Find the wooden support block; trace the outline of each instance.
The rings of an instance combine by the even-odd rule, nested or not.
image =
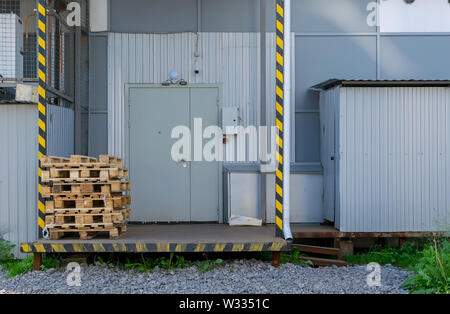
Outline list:
[[[92,184],[84,184],[80,185],[80,191],[86,193],[90,193],[94,192],[94,185]]]
[[[45,205],[46,210],[50,209],[54,209],[55,208],[54,205],[54,201],[47,201],[46,200]]]
[[[60,177],[60,173],[59,169],[54,168],[50,168],[50,177],[53,178],[58,178]]]
[[[111,186],[109,185],[102,185],[101,188],[101,193],[107,194],[111,193]]]
[[[81,192],[81,186],[79,185],[75,185],[71,186],[71,193],[76,194],[82,193]]]
[[[272,265],[275,267],[279,267],[281,262],[281,252],[277,251],[278,252],[272,252]]]
[[[42,253],[36,252],[34,252],[33,255],[33,271],[39,271],[41,270],[42,260]]]
[[[343,256],[353,256],[354,252],[354,246],[353,241],[349,240],[345,241],[340,241],[340,247]]]
[[[61,225],[65,223],[64,218],[64,216],[55,216],[55,224]]]
[[[61,193],[63,191],[63,187],[60,185],[53,185],[52,190],[53,193]]]
[[[100,178],[103,178],[108,179],[109,177],[109,171],[107,170],[101,170],[100,173]]]
[[[46,225],[50,225],[55,223],[55,216],[51,215],[46,215],[45,218],[45,223]]]
[[[122,191],[121,187],[122,187],[120,182],[116,183],[111,183],[111,191],[114,192],[120,192]]]
[[[42,185],[41,188],[42,194],[47,195],[51,193],[52,193],[52,188],[50,186],[46,186]]]
[[[89,170],[81,170],[80,173],[80,177],[83,178],[89,178],[91,175],[91,171]]]
[[[82,208],[93,207],[88,205],[90,205],[89,202],[93,202],[91,200],[87,200],[79,199],[81,200],[76,200],[75,203],[75,208]]]
[[[41,171],[41,177],[43,180],[51,178],[50,177],[50,172],[45,170],[43,171]]]
[[[80,176],[80,171],[78,170],[71,170],[70,173],[70,178],[73,179],[78,179]]]

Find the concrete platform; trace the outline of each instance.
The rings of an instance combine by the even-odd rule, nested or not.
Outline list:
[[[177,224],[175,225],[129,225],[126,233],[118,239],[114,240],[98,238],[90,240],[81,240],[74,238],[66,238],[58,240],[52,240],[40,239],[34,243],[21,243],[21,251],[25,253],[59,253],[82,252],[205,252],[251,252],[264,251],[277,252],[284,251],[289,249],[287,242],[281,238],[275,237],[275,230],[273,225],[260,227],[233,227],[222,224]]]

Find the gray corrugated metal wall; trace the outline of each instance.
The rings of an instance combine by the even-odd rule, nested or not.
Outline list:
[[[338,181],[340,231],[356,232],[449,231],[450,224],[450,88],[428,87],[413,88],[401,87],[379,88],[340,88],[340,100],[334,104],[339,111],[338,132],[339,161]]]
[[[24,255],[19,253],[18,245],[22,242],[28,242],[36,240],[37,234],[37,138],[38,131],[37,122],[37,104],[0,104],[0,145],[3,149],[0,155],[0,236],[10,241],[16,245],[15,252],[17,256],[23,257]],[[70,109],[52,106],[48,106],[48,148],[49,154],[66,156],[73,153],[73,111]]]
[[[191,84],[219,84],[221,89],[221,106],[238,106],[240,110],[241,124],[245,126],[252,125],[258,125],[259,117],[260,100],[259,33],[208,33],[152,34],[135,34],[109,33],[108,38],[108,149],[110,154],[121,156],[125,155],[124,87],[125,83],[154,83],[158,84],[166,80],[171,70],[177,70],[183,78]],[[274,114],[275,64],[274,60],[267,60],[267,103],[268,121],[274,125]],[[267,36],[267,46],[268,54],[274,54],[275,44],[274,34],[270,32]],[[199,74],[194,73],[195,62],[193,57],[197,44],[200,57],[197,62]]]
[[[17,246],[21,242],[35,240],[37,233],[37,152],[37,105],[4,105],[0,104],[0,144],[3,149],[0,155],[0,236],[10,241]],[[19,253],[19,247],[15,247],[15,254]]]
[[[48,120],[47,124],[48,132],[47,144],[48,146],[48,155],[67,157],[74,153],[74,114],[73,110],[67,108],[49,105],[47,108],[48,114],[47,113]]]

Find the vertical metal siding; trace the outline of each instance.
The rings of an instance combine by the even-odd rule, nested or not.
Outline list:
[[[182,78],[186,80],[191,84],[217,84],[221,86],[221,100],[222,106],[240,106],[241,125],[258,125],[259,119],[260,97],[260,57],[259,48],[260,42],[259,33],[198,33],[152,34],[108,33],[108,150],[111,155],[125,156],[125,122],[124,87],[126,83],[160,83],[166,80],[171,70],[177,70]],[[275,60],[268,58],[267,63],[267,94],[268,122],[274,123]],[[268,56],[275,56],[275,37],[273,33],[267,33],[267,44]],[[194,73],[196,46],[201,54],[196,63],[200,71],[198,75]]]
[[[17,256],[24,257],[19,252],[18,243],[36,240],[37,230],[36,203],[37,195],[37,106],[27,104],[0,105],[0,145],[3,149],[0,155],[0,235],[17,246],[14,251]]]
[[[74,153],[74,113],[72,109],[51,105],[47,105],[48,116],[48,124],[47,122],[48,134],[47,142],[48,148],[48,155],[67,157]]]
[[[420,231],[447,231],[450,224],[450,88],[427,87],[415,88],[400,87],[380,88],[359,88],[341,88],[340,100],[336,104],[339,109],[339,154],[340,152],[338,179],[339,184],[340,230],[351,232],[397,232]]]
[[[19,250],[20,242],[30,242],[36,240],[37,234],[37,218],[36,214],[37,202],[37,113],[37,104],[0,104],[0,145],[3,149],[0,155],[0,236],[10,241],[16,245],[14,252],[18,257],[25,257]],[[48,106],[48,116],[50,117],[48,125],[48,139],[47,143],[49,154],[66,156],[73,152],[73,110],[54,106]]]

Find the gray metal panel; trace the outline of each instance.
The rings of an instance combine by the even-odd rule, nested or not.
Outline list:
[[[183,163],[172,160],[171,153],[172,144],[176,141],[171,138],[172,129],[176,126],[189,125],[189,89],[179,88],[131,88],[129,96],[130,108],[130,167],[131,196],[133,200],[132,221],[152,222],[156,221],[175,222],[190,221],[190,166],[184,167]]]
[[[450,79],[449,62],[450,41],[448,36],[381,36],[380,44],[381,62],[381,79],[416,79],[423,80]]]
[[[202,0],[202,26],[201,30],[207,32],[255,32],[259,31],[259,6],[258,2],[262,0],[229,0],[225,1],[221,0]]]
[[[295,55],[296,61],[296,105],[297,109],[318,109],[319,99],[318,93],[311,92],[309,88],[319,83],[331,78],[360,79],[376,79],[376,36],[344,36],[340,37],[332,36],[296,36],[296,46],[302,49],[296,49]]]
[[[36,240],[37,236],[37,129],[37,106],[33,104],[21,105],[0,105],[0,145],[2,149],[0,156],[0,236],[16,244],[14,251],[17,256],[22,258],[26,255],[19,253],[19,246],[21,242],[31,242]]]
[[[245,126],[252,125],[258,125],[259,115],[260,90],[259,77],[259,33],[201,33],[197,35],[192,33],[174,34],[126,34],[108,33],[108,150],[111,155],[124,156],[125,148],[124,85],[128,83],[159,84],[167,79],[171,70],[177,70],[184,79],[190,84],[211,84],[221,86],[221,106],[240,106],[241,124]],[[268,60],[267,94],[268,123],[274,124],[274,113],[275,67],[274,60]],[[267,43],[268,55],[275,52],[274,34],[267,34]],[[200,57],[197,62],[200,73],[194,74],[195,63],[192,58],[197,41]],[[229,145],[235,145],[230,139]]]
[[[320,127],[319,118],[320,116],[318,112],[305,112],[301,113],[296,113],[296,121],[295,138],[297,142],[295,154],[296,158],[296,162],[308,163],[309,162],[316,162],[320,160]]]
[[[340,199],[340,231],[356,232],[446,231],[450,222],[450,201],[448,197],[450,190],[448,179],[450,175],[450,136],[450,92],[450,88],[429,87],[417,88],[404,87],[378,88],[349,88],[341,88],[340,109],[340,168],[339,177]]]
[[[91,113],[89,121],[89,156],[97,156],[101,154],[108,154],[108,144],[107,140],[108,136],[108,120],[107,113]]]
[[[47,151],[48,155],[68,157],[74,153],[74,112],[72,109],[51,105],[47,105],[47,135],[48,133],[47,142]]]
[[[349,37],[321,36],[296,36],[296,46],[302,48],[295,51],[296,67],[296,84],[295,88],[296,94],[295,101],[297,110],[296,115],[296,137],[295,142],[297,162],[318,162],[320,158],[320,141],[319,136],[320,132],[319,117],[319,93],[311,91],[309,87],[333,77],[343,77],[347,79],[376,79],[376,36],[353,36]]]
[[[90,81],[89,79],[91,93],[90,94],[90,112],[107,111],[107,70],[108,62],[107,57],[108,39],[106,34],[96,34],[90,36],[90,52],[89,61]]]
[[[216,161],[204,161],[194,161],[190,162],[191,170],[190,186],[191,192],[191,205],[190,220],[196,222],[217,222],[219,217],[219,169],[220,163]],[[193,122],[193,118],[202,118],[203,129],[209,126],[217,126],[219,115],[218,104],[219,88],[202,88],[190,88],[190,109],[191,133],[194,129]],[[202,149],[210,140],[203,138]],[[222,145],[222,138],[219,138],[219,145]]]
[[[367,9],[367,4],[376,0],[340,0],[336,1],[328,0],[294,0],[292,3],[292,30],[296,32],[334,32],[338,33],[359,32],[375,32],[377,28],[368,26],[367,21],[367,17],[370,12]]]
[[[290,219],[291,223],[319,223],[323,222],[323,174],[291,174],[291,196]],[[267,223],[275,223],[275,191],[273,187],[275,186],[275,174],[267,174],[267,211],[266,215]]]
[[[154,0],[150,1],[144,0],[110,0],[110,27],[111,31],[118,32],[175,32],[197,31],[197,0]]]

